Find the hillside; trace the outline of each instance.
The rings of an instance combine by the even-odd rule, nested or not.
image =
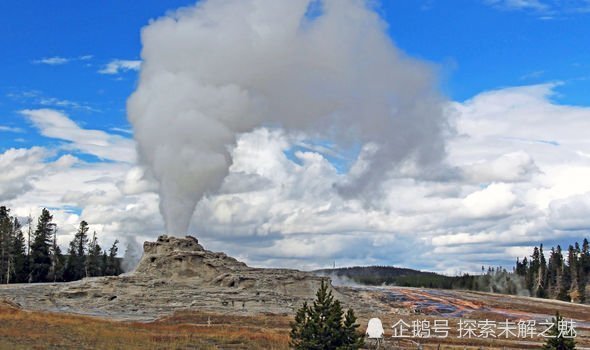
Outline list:
[[[336,282],[339,279],[347,279],[355,283],[367,285],[391,285],[411,287],[452,288],[459,278],[456,277],[450,277],[431,272],[426,272],[412,269],[389,266],[357,266],[353,267],[330,269],[322,269],[313,271],[316,275],[336,277]]]

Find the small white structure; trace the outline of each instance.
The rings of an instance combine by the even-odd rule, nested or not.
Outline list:
[[[384,331],[382,323],[380,319],[378,318],[371,318],[368,323],[367,329],[366,331],[366,335],[370,341],[373,341],[376,346],[378,350],[379,346],[383,339],[384,335]]]

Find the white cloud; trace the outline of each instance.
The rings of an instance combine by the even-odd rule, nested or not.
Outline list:
[[[590,192],[552,201],[549,206],[549,222],[552,227],[563,230],[588,230],[590,227]]]
[[[469,216],[476,218],[480,218],[495,217],[505,215],[509,215],[516,202],[517,198],[511,190],[511,186],[507,184],[494,183],[482,190],[471,193],[463,200],[463,203]]]
[[[44,136],[61,140],[68,141],[67,146],[85,153],[93,155],[102,159],[134,163],[136,156],[134,142],[130,139],[116,135],[110,134],[100,130],[83,129],[62,112],[50,109],[37,109],[35,110],[24,110],[20,113],[27,117],[40,132]]]
[[[33,63],[37,64],[56,65],[62,65],[67,63],[71,61],[71,59],[63,57],[57,56],[53,56],[55,57],[51,57],[43,58],[38,60],[34,60]]]
[[[31,181],[45,170],[47,166],[40,161],[48,156],[48,152],[44,149],[39,147],[35,147],[30,149],[9,149],[0,155],[0,201],[4,201],[13,199],[32,188]]]
[[[9,126],[1,125],[0,126],[0,132],[4,132],[19,133],[23,133],[24,131],[22,128]]]
[[[52,107],[56,108],[94,112],[99,111],[99,110],[91,106],[87,103],[74,101],[62,98],[58,98],[46,95],[42,92],[37,90],[30,90],[26,91],[12,92],[6,95],[13,100],[24,105],[38,105],[44,107]]]
[[[45,107],[67,108],[79,110],[84,110],[93,112],[100,111],[84,103],[81,103],[65,99],[60,99],[52,97],[44,97],[41,96],[37,99],[37,103]]]
[[[241,136],[232,152],[232,166],[219,195],[210,195],[198,205],[191,227],[206,243],[260,265],[301,266],[313,267],[328,266],[335,260],[352,264],[395,263],[445,272],[476,271],[484,263],[511,263],[529,247],[544,241],[559,239],[582,239],[577,234],[561,231],[552,216],[564,217],[564,211],[547,210],[552,201],[590,190],[582,181],[590,176],[590,160],[577,152],[590,152],[590,145],[585,140],[590,108],[558,105],[550,100],[556,84],[544,84],[485,92],[464,103],[453,103],[458,134],[450,143],[449,164],[461,170],[462,177],[431,181],[404,177],[392,178],[382,186],[383,195],[370,206],[356,200],[342,198],[334,188],[353,174],[341,174],[319,153],[312,150],[296,153],[299,165],[288,159],[283,152],[298,140],[280,132],[262,129]],[[329,247],[318,253],[317,247]],[[334,244],[338,239],[346,244]],[[585,215],[584,209],[576,217]]]
[[[516,257],[530,254],[530,247],[539,243],[560,240],[567,242],[583,239],[581,231],[590,228],[590,157],[590,145],[585,134],[590,126],[590,108],[559,105],[550,100],[556,85],[544,84],[484,92],[465,102],[452,104],[458,133],[449,143],[448,169],[456,169],[458,173],[443,180],[415,178],[393,173],[380,189],[382,193],[368,204],[362,200],[342,197],[336,188],[355,173],[340,173],[326,158],[325,149],[306,148],[296,153],[297,163],[285,156],[284,150],[303,143],[304,138],[276,129],[261,128],[241,135],[231,152],[232,164],[219,192],[209,194],[199,203],[191,224],[191,232],[209,249],[225,251],[254,265],[311,268],[352,265],[391,264],[450,273],[478,271],[482,264],[513,264]],[[163,231],[163,222],[159,213],[156,182],[128,156],[113,156],[120,149],[130,152],[135,148],[129,139],[122,140],[104,131],[84,129],[62,113],[51,110],[23,111],[43,135],[67,141],[71,149],[97,155],[110,162],[84,163],[69,154],[54,161],[52,151],[42,148],[10,150],[0,154],[0,198],[21,217],[40,205],[52,208],[60,227],[60,243],[67,244],[80,219],[88,220],[107,246],[115,238],[136,237],[140,241],[154,238]]]
[[[539,0],[485,0],[485,2],[491,5],[511,9],[515,9],[522,10],[531,9],[541,11],[547,10],[550,6]]]
[[[129,71],[139,71],[141,64],[141,60],[127,60],[115,59],[110,62],[99,71],[100,74],[106,74],[113,75],[118,74],[122,72]]]
[[[491,159],[482,160],[464,167],[464,172],[467,177],[476,183],[497,182],[512,182],[527,181],[540,172],[531,156],[527,153],[523,151],[517,151],[501,155],[495,159]]]
[[[536,14],[541,15],[540,19],[553,19],[555,16],[567,14],[586,13],[590,11],[590,3],[586,0],[572,0],[568,1],[556,0],[483,0],[485,4],[501,9],[507,10],[530,11]]]
[[[77,61],[88,61],[94,58],[94,56],[89,54],[82,55],[75,57],[66,57],[60,56],[46,57],[32,61],[33,64],[57,65],[62,65]]]

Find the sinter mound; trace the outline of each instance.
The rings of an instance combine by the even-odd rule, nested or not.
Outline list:
[[[252,314],[263,313],[291,314],[305,300],[313,300],[322,280],[329,280],[310,273],[286,269],[269,269],[253,268],[223,253],[216,253],[204,249],[194,237],[179,238],[163,235],[154,242],[145,242],[143,255],[135,271],[119,276],[86,278],[80,281],[65,283],[17,285],[0,289],[0,297],[8,297],[27,308],[46,310],[52,310],[135,319],[140,318],[151,319],[182,309],[194,309],[226,313]]]

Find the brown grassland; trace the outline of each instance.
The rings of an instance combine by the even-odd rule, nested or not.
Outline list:
[[[204,349],[255,349],[276,350],[289,348],[289,333],[292,317],[284,315],[233,316],[193,311],[182,311],[151,322],[119,321],[90,316],[25,310],[14,304],[0,300],[0,349]],[[460,339],[451,331],[451,336],[444,339],[422,339],[421,349],[539,349],[543,339]],[[388,337],[379,349],[418,349],[417,344],[408,339],[400,341]],[[513,302],[521,302],[520,298],[504,298],[506,307],[525,313],[534,309],[544,308],[543,302],[516,306]],[[563,304],[559,309],[568,317],[587,319],[587,309],[577,307],[573,304]],[[402,318],[408,323],[415,319],[437,319],[424,315],[391,315],[392,319],[384,318],[384,326],[388,327],[396,318]],[[590,344],[590,332],[586,327],[580,327],[577,341],[579,348],[587,348]],[[493,319],[494,313],[471,314],[477,319]],[[457,330],[457,319],[449,319],[452,330]],[[362,316],[359,322],[363,331],[368,320]],[[490,295],[485,295],[489,306],[495,305]],[[392,330],[386,329],[387,336]]]
[[[252,317],[230,316],[196,313],[181,313],[153,322],[132,322],[112,321],[95,317],[58,313],[26,311],[7,304],[0,303],[0,349],[204,349],[288,349],[289,338],[288,333],[290,318],[282,316],[258,316]],[[211,326],[206,322],[211,318]]]

